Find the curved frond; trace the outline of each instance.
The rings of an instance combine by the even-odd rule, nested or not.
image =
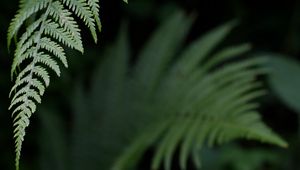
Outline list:
[[[15,83],[10,92],[11,102],[9,109],[13,110],[14,122],[14,131],[16,158],[16,168],[19,169],[19,162],[22,144],[25,134],[25,129],[29,124],[29,120],[31,116],[36,110],[36,103],[41,103],[41,98],[50,82],[50,77],[48,72],[49,68],[59,76],[61,72],[60,67],[58,62],[61,62],[65,67],[69,67],[63,46],[66,46],[82,52],[84,51],[79,27],[74,16],[82,20],[91,32],[96,43],[97,37],[95,25],[100,29],[101,25],[99,15],[99,0],[20,0],[20,8],[9,26],[7,39],[9,48],[14,37],[17,40],[11,72],[12,79],[15,79]],[[25,30],[19,37],[18,34],[22,27]],[[25,21],[32,21],[30,23]]]
[[[191,159],[197,168],[201,167],[200,151],[207,146],[211,147],[241,138],[265,142],[287,148],[287,143],[263,123],[257,110],[259,106],[257,99],[266,93],[262,83],[258,81],[257,76],[268,74],[269,70],[264,66],[268,58],[258,57],[251,57],[240,59],[236,57],[246,54],[252,47],[248,44],[234,45],[215,52],[216,48],[234,27],[235,23],[230,22],[214,29],[184,49],[179,57],[174,57],[191,24],[191,19],[185,17],[182,13],[177,13],[156,31],[141,53],[133,69],[125,72],[129,74],[123,88],[117,89],[109,88],[113,84],[119,84],[114,81],[115,75],[113,70],[117,69],[116,64],[103,62],[102,73],[93,79],[94,89],[109,94],[103,96],[113,96],[121,99],[117,104],[122,111],[115,111],[116,101],[110,98],[101,99],[105,104],[99,104],[99,95],[94,91],[90,94],[93,100],[97,98],[97,103],[93,103],[94,110],[100,110],[105,114],[101,116],[100,140],[107,141],[100,148],[106,151],[113,150],[114,161],[105,164],[110,164],[111,170],[130,169],[135,169],[138,161],[149,148],[154,150],[151,166],[153,170],[160,169],[171,170],[175,153],[179,150],[178,163],[182,170],[187,169],[187,162]],[[112,57],[121,55],[113,53],[108,56],[110,60],[123,64],[124,63]],[[127,90],[129,93],[119,93],[119,89]],[[125,50],[116,45],[117,52]],[[129,135],[131,140],[125,140]],[[116,141],[123,141],[122,145]],[[177,60],[171,62],[172,58]],[[125,145],[123,149],[119,147]]]
[[[136,63],[132,68],[128,66],[129,53],[128,40],[124,39],[125,35],[123,31],[114,47],[108,50],[104,59],[92,80],[90,94],[83,95],[87,92],[79,88],[74,98],[74,128],[72,141],[73,157],[73,169],[80,169],[98,166],[102,169],[121,170],[136,170],[138,163],[147,151],[153,151],[153,155],[150,169],[154,170],[161,169],[169,170],[174,168],[174,156],[178,154],[178,164],[182,170],[187,169],[187,162],[193,161],[195,166],[200,170],[201,164],[201,150],[207,146],[211,147],[242,138],[243,139],[256,140],[283,147],[287,147],[287,143],[263,123],[257,110],[259,106],[257,99],[266,93],[263,87],[263,83],[259,81],[258,76],[268,74],[269,70],[264,66],[268,58],[260,57],[246,57],[247,52],[252,48],[249,44],[236,45],[223,48],[216,48],[224,39],[234,27],[235,22],[230,22],[214,29],[184,49],[181,54],[179,50],[191,24],[192,19],[187,17],[179,11],[169,19],[156,31],[139,54]],[[82,137],[89,138],[85,141],[81,141]],[[243,59],[237,58],[243,55]],[[76,160],[81,160],[78,164]],[[82,114],[86,112],[90,114]]]

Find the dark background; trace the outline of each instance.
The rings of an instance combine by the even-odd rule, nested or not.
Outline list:
[[[51,84],[43,98],[43,102],[35,115],[31,118],[31,124],[27,131],[26,139],[24,143],[21,161],[29,169],[38,169],[38,163],[40,152],[38,148],[40,122],[39,118],[42,108],[51,108],[60,112],[67,132],[72,120],[70,116],[70,105],[69,101],[75,82],[80,79],[88,83],[91,78],[91,73],[101,59],[102,50],[114,41],[122,22],[128,22],[131,44],[133,53],[137,52],[160,22],[176,9],[182,9],[189,15],[198,15],[186,42],[194,40],[205,32],[223,23],[238,18],[239,24],[227,39],[226,43],[233,43],[250,42],[253,46],[253,52],[273,52],[288,55],[298,60],[300,49],[300,1],[292,0],[278,1],[278,2],[267,0],[230,0],[226,1],[206,0],[202,1],[196,0],[130,0],[128,6],[120,0],[100,0],[101,8],[100,13],[103,26],[102,32],[98,36],[100,41],[95,45],[87,29],[83,30],[83,41],[85,49],[85,54],[69,51],[69,69],[62,69],[63,73],[60,79],[52,75]],[[300,168],[298,161],[299,153],[298,130],[298,114],[282,104],[270,89],[268,95],[262,99],[261,111],[264,121],[290,143],[290,147],[284,150],[269,146],[262,145],[255,142],[238,142],[238,148],[249,150],[257,150],[257,148],[270,151],[279,157],[278,161],[261,161],[259,170],[276,169],[296,170]],[[6,42],[6,34],[9,23],[18,8],[18,0],[0,1],[0,123],[0,169],[14,169],[14,147],[11,113],[7,110],[9,103],[8,93],[12,84],[9,76],[13,55],[8,53]],[[232,169],[234,163],[229,161],[223,168]],[[206,161],[208,166],[214,161],[214,156]],[[221,149],[217,151],[220,156],[225,151]],[[215,155],[211,151],[207,155]]]

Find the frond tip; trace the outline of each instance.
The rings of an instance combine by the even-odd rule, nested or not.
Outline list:
[[[13,38],[17,39],[13,62],[11,70],[11,78],[15,79],[15,83],[10,92],[11,102],[9,109],[14,111],[12,114],[13,118],[16,157],[15,161],[16,169],[19,169],[19,162],[21,153],[22,143],[24,139],[26,127],[30,124],[30,118],[36,110],[36,104],[41,102],[41,98],[50,82],[49,69],[53,71],[59,76],[61,72],[58,61],[62,63],[65,67],[68,67],[66,55],[63,46],[69,47],[83,53],[84,50],[80,33],[80,29],[76,21],[75,16],[83,21],[90,31],[96,43],[97,41],[97,25],[99,32],[101,29],[101,24],[99,16],[99,0],[20,0],[20,8],[9,26],[7,38],[8,47],[10,47]],[[25,31],[19,38],[17,34],[23,27]],[[30,25],[25,26],[25,22]]]

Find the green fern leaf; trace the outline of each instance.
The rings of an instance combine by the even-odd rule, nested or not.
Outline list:
[[[16,74],[15,83],[10,92],[11,102],[9,109],[13,109],[14,123],[14,133],[16,157],[15,162],[17,170],[19,167],[19,163],[21,152],[22,144],[25,134],[25,129],[29,124],[29,119],[36,110],[36,103],[41,103],[41,98],[50,82],[50,78],[47,67],[55,72],[59,76],[61,72],[58,61],[62,62],[65,67],[68,67],[67,59],[64,50],[63,45],[82,52],[84,51],[79,28],[73,14],[83,21],[90,31],[96,43],[97,42],[96,25],[101,31],[101,25],[99,15],[99,4],[98,0],[20,0],[20,8],[9,26],[7,39],[8,47],[10,47],[13,38],[17,39],[13,62],[11,70],[11,74],[12,80]],[[25,32],[19,37],[17,34],[24,26]],[[28,25],[23,24],[30,19],[34,21]]]
[[[267,62],[266,58],[256,57],[239,60],[233,58],[242,55],[251,49],[250,44],[245,44],[229,47],[216,52],[214,50],[222,41],[234,26],[236,22],[230,22],[211,31],[185,49],[175,62],[169,62],[176,53],[190,25],[190,20],[180,13],[177,13],[158,30],[146,45],[140,55],[134,70],[128,77],[129,85],[123,87],[129,90],[130,95],[126,96],[126,103],[123,107],[124,114],[128,117],[119,122],[115,118],[121,119],[122,113],[107,110],[103,112],[111,115],[105,121],[111,123],[102,129],[108,129],[114,126],[126,128],[127,126],[136,127],[127,132],[134,140],[128,141],[129,146],[117,156],[116,162],[111,163],[113,170],[134,169],[139,159],[149,147],[157,146],[152,160],[151,169],[160,169],[162,165],[166,170],[170,170],[175,151],[179,148],[179,164],[182,170],[187,168],[188,158],[192,158],[196,167],[200,168],[201,164],[199,153],[204,146],[213,146],[240,138],[256,140],[287,148],[287,143],[265,125],[256,111],[259,105],[255,100],[265,94],[261,83],[257,81],[256,76],[267,74],[268,70],[263,66]],[[114,103],[106,103],[105,107],[114,107]],[[101,84],[108,83],[109,79],[102,79]],[[174,63],[169,69],[168,63]],[[117,134],[114,140],[120,140]],[[105,70],[109,74],[113,71]],[[236,62],[227,62],[231,60]]]
[[[88,0],[88,2],[87,2],[92,12],[94,18],[96,22],[98,29],[99,30],[101,30],[102,25],[101,24],[99,17],[99,6],[97,2],[97,0]]]
[[[8,47],[10,46],[12,38],[16,35],[19,30],[26,20],[32,15],[42,9],[46,8],[49,2],[49,0],[34,0],[30,1],[26,0],[20,0],[20,8],[12,21],[9,27],[8,32]]]
[[[95,21],[93,13],[94,11],[91,10],[90,7],[86,1],[87,0],[62,0],[65,5],[69,7],[78,17],[82,19],[88,28],[89,28],[91,33],[93,37],[95,42],[97,42],[97,37],[95,25]]]
[[[47,50],[49,52],[55,54],[53,55],[57,57],[57,59],[58,59],[63,63],[65,67],[68,67],[68,65],[65,53],[63,48],[58,44],[54,41],[53,41],[49,38],[45,37],[40,40],[40,44],[41,48]]]
[[[80,32],[80,30],[78,27],[77,22],[73,19],[75,18],[71,17],[72,13],[65,9],[64,9],[63,5],[59,2],[53,2],[51,6],[51,11],[50,15],[52,15],[59,24],[63,27],[64,31],[66,31],[70,34],[77,45],[76,46],[80,48],[77,50],[81,51],[83,50]]]

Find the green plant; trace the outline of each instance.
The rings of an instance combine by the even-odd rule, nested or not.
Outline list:
[[[192,158],[196,167],[201,168],[199,153],[206,143],[210,146],[227,142],[239,138],[243,138],[257,140],[286,147],[287,143],[271,131],[261,120],[259,114],[254,110],[259,106],[255,99],[264,94],[261,83],[255,78],[259,75],[264,74],[268,71],[264,65],[267,58],[257,57],[252,57],[239,60],[233,58],[243,54],[251,48],[248,44],[233,46],[218,50],[216,48],[235,25],[231,22],[214,29],[181,51],[181,47],[192,23],[192,18],[186,16],[181,12],[177,12],[156,31],[139,54],[136,62],[133,66],[129,64],[130,56],[129,43],[124,28],[122,31],[116,44],[106,51],[104,59],[92,78],[90,91],[86,92],[81,84],[77,85],[72,100],[74,119],[73,134],[70,140],[71,160],[72,160],[71,169],[77,169],[99,167],[99,169],[126,170],[138,169],[137,164],[147,149],[152,148],[154,152],[151,169],[158,170],[162,164],[167,169],[172,169],[171,162],[175,154],[175,150],[179,149],[179,162],[181,169],[186,169],[188,159]],[[52,131],[59,131],[53,127]]]
[[[54,71],[59,77],[60,71],[58,60],[62,62],[65,67],[68,66],[66,57],[63,46],[66,46],[79,51],[83,53],[84,50],[78,25],[74,16],[80,18],[89,29],[95,42],[97,42],[96,25],[100,31],[101,25],[99,15],[99,4],[98,0],[20,0],[20,8],[11,23],[8,30],[8,47],[10,47],[12,39],[16,38],[16,48],[11,71],[12,80],[16,74],[14,85],[11,90],[10,95],[12,97],[9,109],[13,109],[14,125],[14,131],[16,158],[15,162],[17,170],[19,167],[19,162],[22,145],[25,134],[25,129],[29,124],[29,119],[36,110],[36,103],[41,103],[41,98],[50,82],[50,78],[47,67]],[[24,33],[18,38],[18,31],[23,31],[25,29]]]
[[[224,143],[237,138],[253,139],[275,144],[283,147],[287,146],[286,142],[270,131],[268,127],[264,125],[255,109],[259,105],[253,100],[265,93],[260,84],[255,78],[257,75],[265,73],[267,69],[262,66],[267,58],[255,57],[236,62],[223,64],[229,59],[242,54],[250,49],[248,44],[229,47],[214,53],[213,49],[220,43],[233,27],[235,23],[228,23],[211,31],[185,49],[169,69],[168,65],[176,53],[190,26],[192,20],[179,13],[173,17],[157,31],[141,53],[133,71],[126,82],[131,82],[124,87],[131,90],[129,98],[131,103],[126,103],[121,113],[126,109],[125,114],[134,119],[124,123],[132,124],[143,131],[137,133],[129,148],[119,157],[114,165],[113,170],[126,169],[131,169],[144,151],[155,143],[157,147],[152,162],[152,169],[159,169],[162,162],[165,169],[171,169],[171,161],[176,149],[180,147],[179,162],[181,169],[186,169],[188,157],[192,157],[196,166],[200,168],[198,153],[206,142],[211,146]],[[143,123],[137,123],[140,117]],[[114,122],[109,119],[104,122]],[[129,114],[137,114],[132,116]]]

